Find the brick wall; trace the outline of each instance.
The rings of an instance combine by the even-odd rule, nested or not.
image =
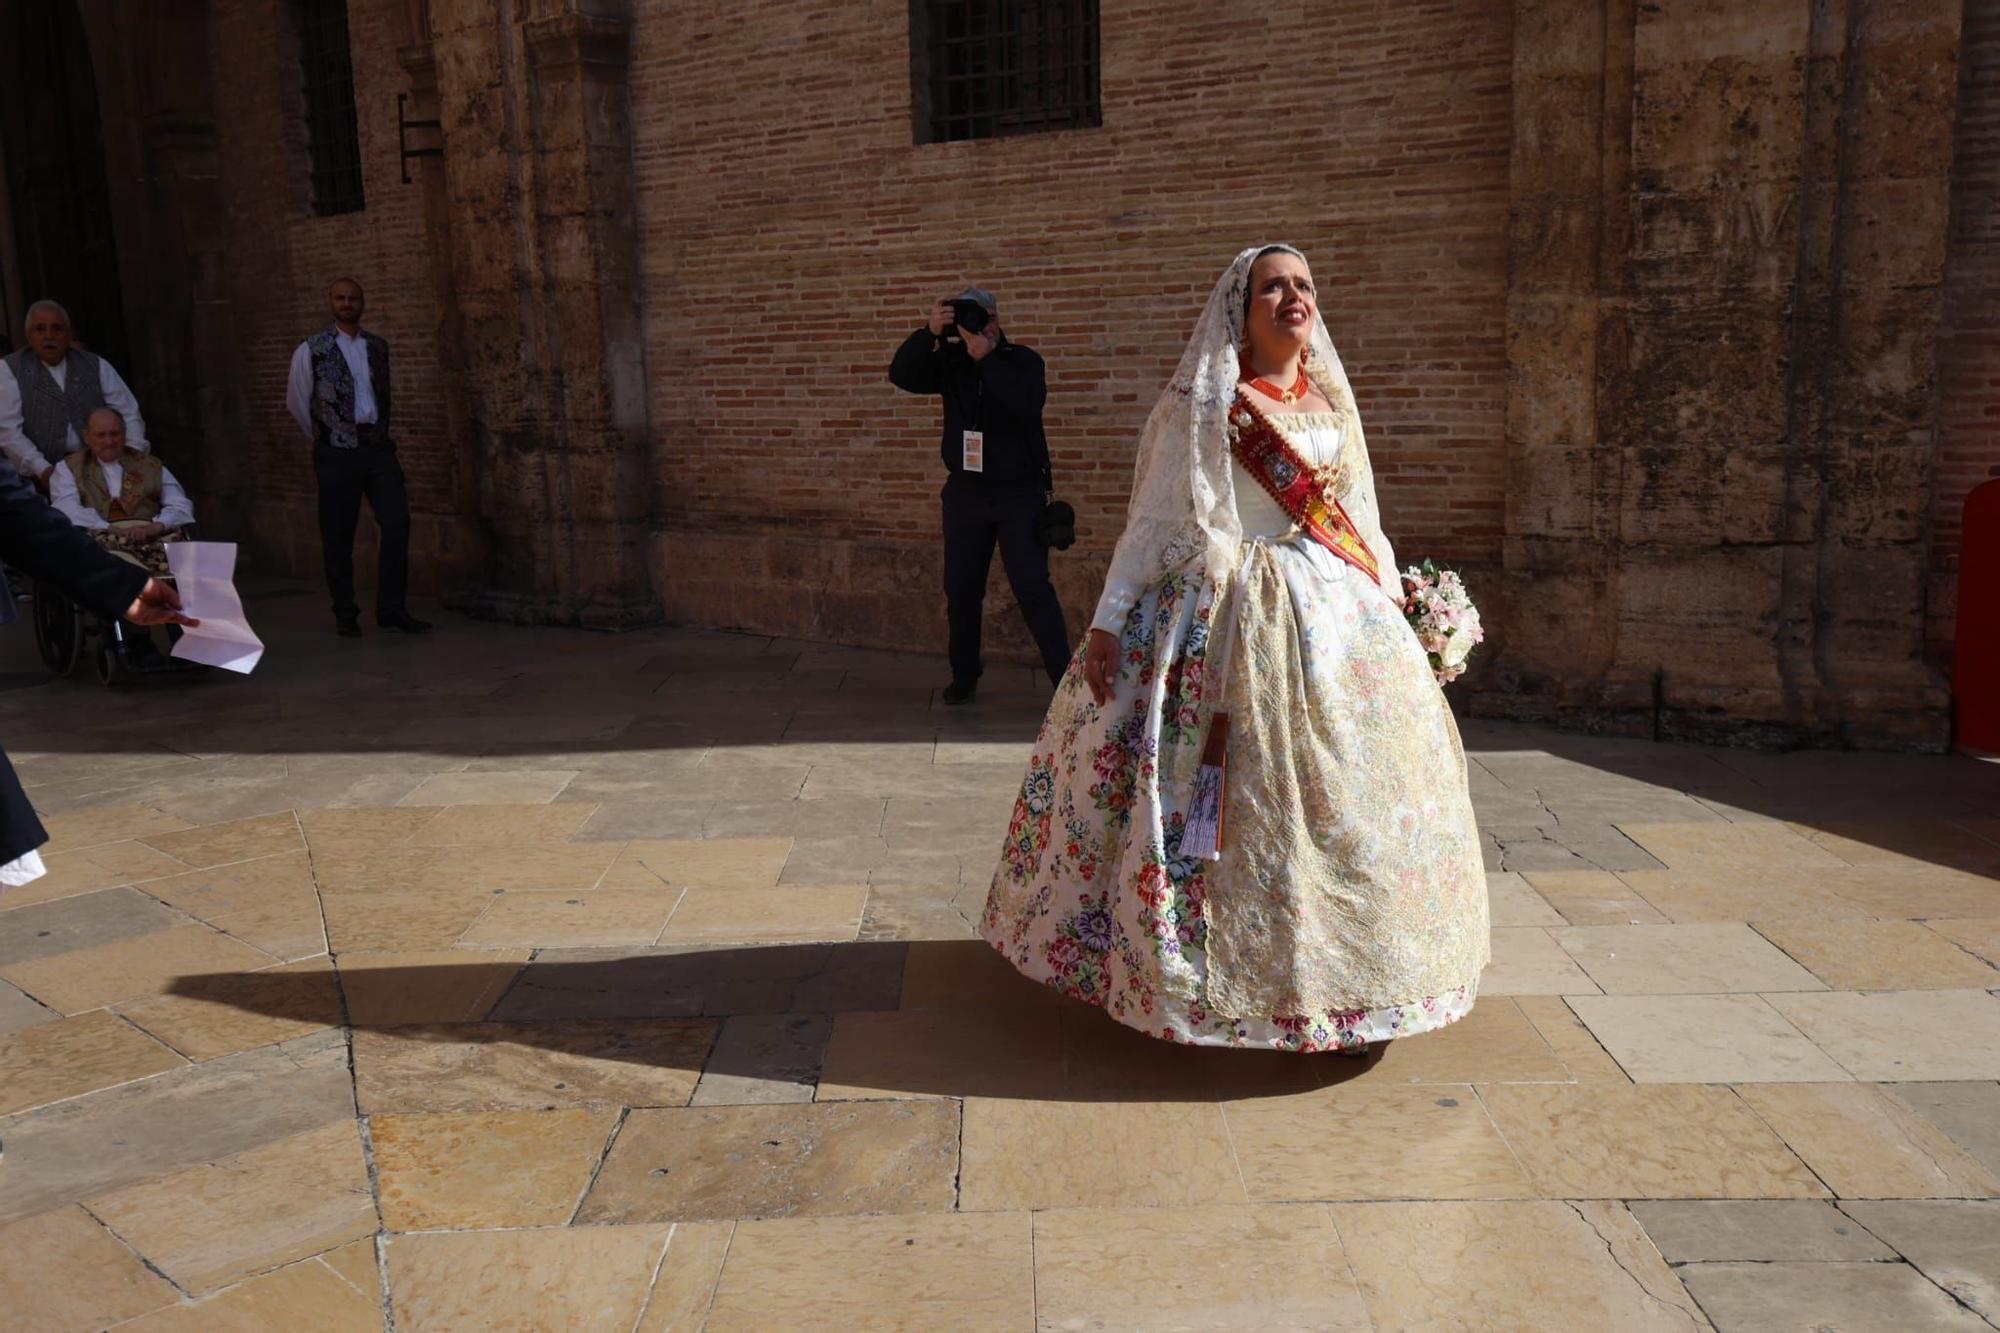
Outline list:
[[[1927,635],[1933,655],[1949,655],[1957,613],[1962,507],[1971,488],[2000,474],[2000,6],[1968,4],[1964,12],[1952,214],[1940,372],[1939,442],[1934,465],[1934,500]]]
[[[975,280],[996,291],[1009,335],[1038,349],[1050,364],[1049,428],[1060,490],[1078,507],[1081,545],[1056,561],[1074,629],[1086,619],[1124,508],[1136,435],[1221,267],[1244,244],[1284,238],[1312,256],[1328,323],[1355,384],[1397,549],[1479,565],[1497,561],[1500,534],[1511,5],[1503,3],[1374,3],[1343,6],[1337,23],[1249,4],[1103,3],[1102,129],[913,147],[906,0],[828,0],[763,7],[754,23],[693,0],[638,0],[631,81],[659,520],[655,583],[671,615],[857,641],[941,644],[935,403],[898,394],[884,378],[889,355],[936,296]],[[1008,598],[989,603],[989,632],[1017,653],[1027,646]]]
[[[412,582],[427,591],[453,504],[452,451],[448,445],[437,356],[436,319],[418,187],[400,184],[395,95],[409,86],[395,51],[408,40],[404,0],[348,0],[365,200],[362,211],[321,218],[311,212],[296,39],[290,24],[291,5],[264,0],[210,0],[215,112],[226,192],[236,308],[240,313],[238,378],[255,487],[254,540],[263,566],[317,579],[320,567],[310,449],[284,408],[289,357],[301,338],[326,324],[325,288],[334,276],[354,276],[368,293],[367,325],[390,342],[394,359],[395,433],[408,482],[414,515]],[[372,583],[372,523],[365,521],[357,555],[357,580]]]

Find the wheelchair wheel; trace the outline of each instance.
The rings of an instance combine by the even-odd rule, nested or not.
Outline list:
[[[75,604],[49,584],[38,582],[32,600],[32,613],[37,646],[46,668],[58,676],[68,675],[73,671],[82,653],[85,632],[84,615]]]
[[[101,683],[107,686],[115,685],[118,681],[123,669],[119,646],[115,639],[108,637],[97,646],[96,657],[96,673]]]

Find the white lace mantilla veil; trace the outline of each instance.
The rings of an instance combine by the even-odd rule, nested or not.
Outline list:
[[[1236,505],[1226,418],[1238,392],[1248,281],[1256,257],[1274,250],[1307,258],[1290,245],[1258,245],[1243,250],[1223,273],[1200,315],[1176,371],[1145,424],[1139,444],[1125,530],[1116,545],[1094,625],[1121,624],[1139,596],[1171,574],[1202,569],[1220,588],[1237,570],[1242,534]],[[1383,533],[1362,428],[1347,377],[1323,321],[1315,311],[1308,371],[1339,419],[1340,498],[1358,532],[1377,559],[1385,586],[1400,598],[1392,550]]]

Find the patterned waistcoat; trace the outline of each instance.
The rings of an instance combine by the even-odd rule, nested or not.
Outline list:
[[[89,413],[105,405],[98,356],[73,346],[67,354],[65,382],[60,386],[32,349],[24,347],[5,358],[19,386],[24,432],[51,465],[62,461],[68,453],[67,432],[73,427],[81,439]]]
[[[161,512],[163,492],[163,465],[152,455],[126,447],[119,461],[123,471],[119,495],[111,496],[102,466],[88,448],[69,455],[65,462],[74,477],[82,503],[108,521],[151,521]]]
[[[340,348],[336,331],[327,328],[306,339],[314,378],[311,408],[319,442],[335,448],[355,448],[360,444],[355,421],[356,386],[349,366]],[[390,420],[390,379],[388,346],[384,340],[364,330],[363,335],[377,410],[376,434],[386,435]]]

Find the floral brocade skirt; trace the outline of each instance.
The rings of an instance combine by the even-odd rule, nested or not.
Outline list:
[[[1218,680],[1209,649],[1216,590],[1200,572],[1172,576],[1141,598],[1123,628],[1121,674],[1106,705],[1093,702],[1077,657],[1060,683],[1034,748],[982,920],[982,935],[1025,975],[1100,1007],[1119,1022],[1164,1039],[1195,1044],[1305,1051],[1344,1049],[1445,1026],[1470,1010],[1490,948],[1485,880],[1459,733],[1425,656],[1395,602],[1364,574],[1312,543],[1251,542],[1238,577],[1236,641]],[[1211,706],[1230,713],[1220,859],[1184,857],[1180,841]]]

